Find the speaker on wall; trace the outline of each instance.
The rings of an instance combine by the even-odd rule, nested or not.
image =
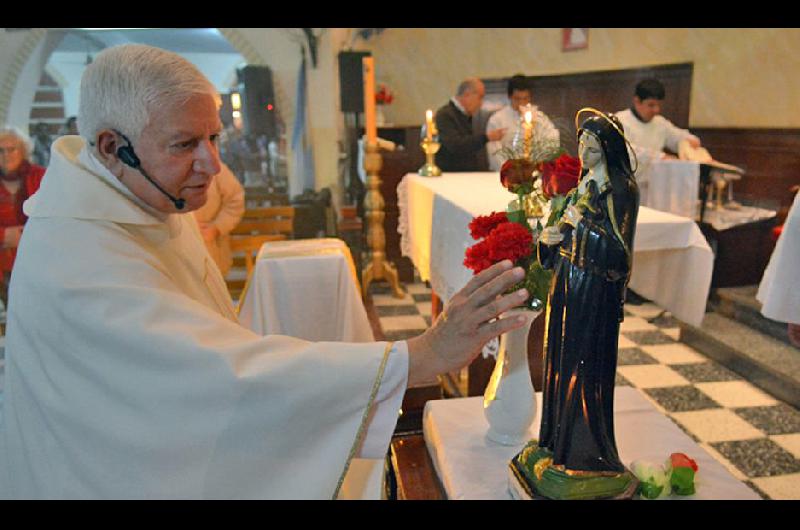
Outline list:
[[[248,65],[237,70],[241,103],[241,109],[245,134],[252,135],[265,135],[269,138],[275,138],[277,134],[275,114],[275,102],[271,70],[268,66],[254,65]]]
[[[340,102],[341,112],[364,112],[364,104],[362,58],[371,56],[371,52],[349,52],[339,52]]]

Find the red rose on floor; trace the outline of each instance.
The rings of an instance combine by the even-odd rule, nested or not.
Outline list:
[[[492,230],[502,223],[509,222],[505,212],[493,212],[487,216],[481,216],[475,217],[469,225],[470,232],[472,237],[477,240],[488,236]]]
[[[566,154],[562,154],[556,160],[542,164],[542,189],[545,196],[549,199],[556,195],[565,195],[578,184],[580,169],[580,163],[579,159]]]
[[[490,244],[489,256],[494,263],[507,259],[515,263],[520,258],[529,256],[533,252],[532,243],[532,235],[529,230],[517,223],[510,222],[499,225],[494,229],[486,240]]]
[[[501,184],[510,191],[514,192],[514,188],[518,185],[534,181],[533,173],[536,168],[535,164],[529,160],[525,159],[509,159],[501,165],[500,176]]]

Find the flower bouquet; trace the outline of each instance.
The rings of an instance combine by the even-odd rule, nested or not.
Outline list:
[[[563,213],[567,205],[567,194],[577,186],[580,174],[580,160],[569,155],[549,138],[535,138],[530,132],[522,142],[515,141],[511,146],[500,151],[506,158],[500,169],[500,183],[517,197],[509,202],[506,212],[493,212],[487,216],[477,216],[469,225],[472,237],[480,241],[466,250],[464,264],[476,274],[495,263],[507,259],[526,270],[526,277],[511,290],[525,287],[530,294],[528,305],[534,310],[542,308],[546,300],[552,273],[541,266],[535,251],[539,236],[545,227],[554,225]]]
[[[378,85],[378,89],[375,94],[375,101],[377,105],[387,105],[391,104],[394,98],[394,95],[385,83],[381,83]]]

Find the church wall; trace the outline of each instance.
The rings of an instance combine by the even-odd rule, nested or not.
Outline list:
[[[690,127],[747,127],[792,128],[800,126],[800,29],[625,29],[590,28],[588,48],[565,52],[561,50],[561,28],[529,29],[449,29],[389,29],[358,47],[374,52],[378,80],[388,83],[396,95],[395,102],[384,110],[388,120],[401,125],[421,123],[426,108],[436,108],[445,103],[463,78],[470,76],[488,78],[505,77],[521,72],[531,76],[631,68],[662,64],[694,62],[694,69],[689,118]]]

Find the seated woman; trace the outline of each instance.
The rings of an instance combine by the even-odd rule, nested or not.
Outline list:
[[[0,273],[0,296],[5,310],[8,302],[8,285],[23,227],[27,219],[22,209],[23,202],[37,191],[45,172],[44,167],[31,163],[30,158],[33,148],[31,142],[25,134],[13,127],[0,128]]]

